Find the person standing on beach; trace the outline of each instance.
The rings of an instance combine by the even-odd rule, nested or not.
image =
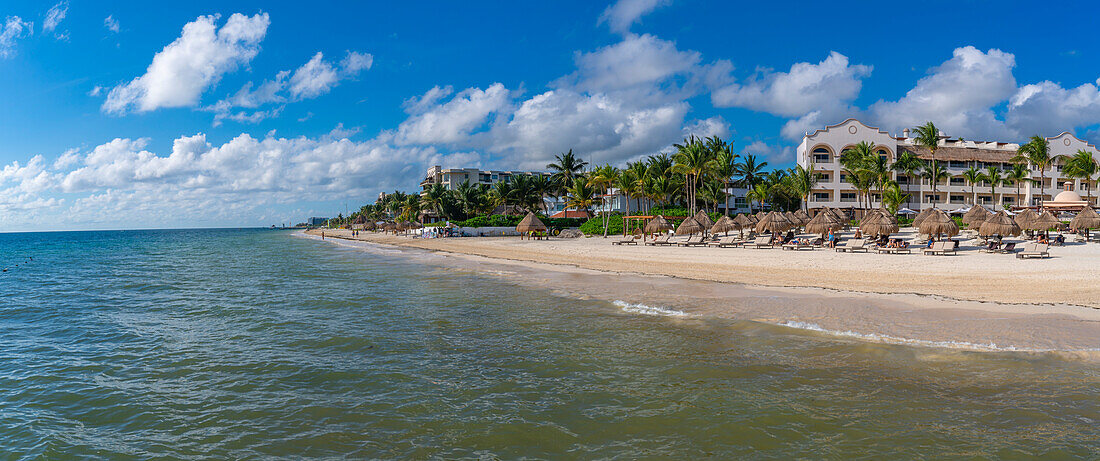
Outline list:
[[[322,240],[326,239],[325,238],[325,233],[323,230],[321,233]]]

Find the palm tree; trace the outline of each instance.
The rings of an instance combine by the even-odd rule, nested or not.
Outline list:
[[[863,208],[862,197],[866,196],[869,208],[871,204],[871,189],[884,184],[889,180],[889,169],[885,159],[880,158],[875,151],[875,144],[866,141],[862,141],[853,147],[844,150],[838,160],[845,169],[845,174],[849,177],[849,181],[857,190],[860,196],[860,208]]]
[[[551,180],[555,187],[559,191],[563,191],[572,187],[575,178],[583,172],[588,163],[575,156],[571,148],[569,151],[555,156],[555,162],[548,164],[547,167],[552,173]]]
[[[1040,203],[1044,197],[1045,177],[1045,170],[1052,165],[1053,159],[1050,154],[1049,145],[1046,139],[1039,135],[1035,135],[1030,138],[1029,142],[1023,145],[1017,150],[1017,155],[1011,160],[1018,163],[1027,162],[1033,168],[1038,168],[1040,172],[1039,191]]]
[[[419,214],[421,210],[420,201],[420,196],[416,195],[407,195],[403,208],[402,215],[406,221],[411,221],[415,220],[419,221]]]
[[[424,193],[420,198],[422,207],[432,211],[445,219],[452,219],[444,214],[444,202],[451,196],[451,192],[441,183],[436,183],[427,188]]]
[[[750,212],[752,212],[751,201],[754,201],[760,204],[760,209],[763,210],[763,204],[768,201],[769,191],[768,185],[760,183],[758,183],[753,187],[747,190],[746,198],[750,201]]]
[[[900,186],[896,182],[892,181],[885,185],[882,195],[882,204],[892,214],[896,214],[899,208],[902,203],[908,203],[909,195],[901,190]]]
[[[1001,170],[996,167],[988,167],[986,171],[982,175],[981,179],[990,183],[991,193],[991,199],[996,200],[995,190],[998,185],[1002,185],[1006,182]]]
[[[596,203],[595,195],[595,191],[589,186],[587,181],[575,181],[572,188],[568,190],[566,196],[567,200],[566,207],[584,211],[591,217],[591,207]]]
[[[544,213],[548,214],[548,210],[545,198],[552,192],[552,184],[548,176],[544,174],[538,173],[530,176],[528,181],[531,192],[537,196],[539,200],[539,207]]]
[[[818,179],[814,163],[811,162],[808,168],[798,165],[794,168],[789,176],[791,179],[794,190],[802,199],[802,201],[806,206],[808,210],[808,201],[811,193],[818,183]]]
[[[939,182],[947,180],[949,175],[943,166],[934,162],[926,163],[921,175],[922,177],[929,180],[932,188],[932,195],[936,196],[936,187]],[[933,208],[935,208],[936,201],[932,201]]]
[[[631,168],[628,164],[628,168],[621,171],[617,178],[616,182],[613,186],[617,188],[620,195],[624,196],[625,204],[626,215],[630,216],[630,201],[632,197],[636,195],[639,185],[635,172],[636,168]],[[640,165],[640,162],[635,163]]]
[[[735,176],[739,185],[748,189],[753,189],[757,183],[763,171],[769,164],[765,161],[759,163],[755,155],[749,154],[742,158],[740,162],[736,164]]]
[[[515,194],[511,182],[507,181],[499,181],[493,184],[489,192],[489,199],[491,204],[495,207],[503,207],[503,214],[509,214],[509,206],[515,204]]]
[[[596,191],[601,193],[601,203],[606,198],[608,189],[618,182],[620,175],[619,169],[609,164],[605,164],[604,166],[595,168],[588,177],[588,185],[594,188]],[[601,214],[604,226],[604,237],[607,237],[610,220],[610,214],[609,209],[604,209]]]
[[[983,176],[983,172],[972,165],[968,170],[964,171],[962,175],[965,180],[971,185],[972,190],[973,204],[977,205],[976,186],[978,182],[982,181]]]
[[[721,181],[724,192],[728,190],[732,181],[733,176],[737,173],[737,155],[732,153],[728,143],[723,143],[721,148],[715,153],[714,158],[715,164],[713,174]],[[726,202],[725,210],[727,215],[729,215],[728,204]]]
[[[696,195],[697,183],[714,169],[716,165],[713,159],[703,143],[692,136],[683,143],[674,145],[677,149],[677,153],[673,155],[674,164],[672,168],[672,172],[683,174],[685,179],[685,193],[687,197],[689,208],[693,215],[696,211]]]
[[[939,144],[939,131],[930,120],[924,125],[914,128],[914,142],[919,146],[921,146],[929,150],[931,157],[931,166],[924,169],[927,171],[939,172],[940,170],[935,159],[935,154]],[[933,181],[932,186],[933,195],[935,195],[936,189],[935,181]],[[933,202],[932,207],[935,208],[935,202]]]
[[[923,162],[916,156],[909,152],[902,152],[892,166],[894,170],[905,175],[907,179],[906,189],[907,197],[911,197],[911,186],[914,179],[923,166]],[[908,200],[905,205],[909,205]]]
[[[1065,162],[1064,171],[1067,176],[1073,178],[1082,179],[1086,186],[1087,196],[1087,200],[1091,206],[1091,191],[1092,187],[1089,183],[1096,174],[1100,172],[1100,165],[1090,152],[1083,150],[1079,150]]]
[[[1015,163],[1008,171],[1007,169],[1005,180],[1010,181],[1016,186],[1016,195],[1015,202],[1016,206],[1019,206],[1021,195],[1021,187],[1023,183],[1030,180],[1030,176],[1031,174],[1028,168],[1022,163]]]

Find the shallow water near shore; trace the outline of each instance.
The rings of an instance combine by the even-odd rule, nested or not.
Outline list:
[[[0,289],[6,296],[0,312],[0,450],[15,457],[238,458],[351,456],[391,458],[468,457],[851,457],[1091,457],[1100,441],[1100,364],[1063,353],[987,351],[884,343],[714,315],[709,306],[676,306],[674,296],[657,296],[677,282],[649,279],[649,291],[615,300],[597,299],[567,285],[593,277],[585,273],[537,275],[505,266],[457,261],[423,264],[437,255],[388,248],[333,245],[281,231],[245,230],[0,234]],[[688,283],[690,290],[714,289]]]

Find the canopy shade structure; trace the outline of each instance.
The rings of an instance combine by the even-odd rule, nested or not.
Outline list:
[[[732,230],[740,230],[742,226],[738,224],[732,219],[727,216],[723,216],[710,228],[710,232],[714,234],[728,232]]]
[[[979,228],[982,222],[990,216],[990,214],[983,206],[976,205],[964,214],[962,218],[963,223],[968,225],[969,228],[975,229]]]
[[[1056,218],[1048,211],[1045,211],[1034,219],[1030,220],[1024,228],[1028,230],[1046,230],[1061,226],[1062,222]]]
[[[943,210],[933,209],[933,211],[929,212],[918,228],[920,233],[932,236],[943,236],[950,237],[959,234],[959,229],[954,220],[949,217]]]
[[[978,231],[979,235],[984,237],[995,236],[1013,236],[1021,234],[1021,230],[1013,218],[1003,211],[994,214],[986,218],[982,223]]]
[[[674,229],[674,226],[665,218],[659,215],[650,220],[644,227],[644,231],[649,234],[653,234]]]
[[[783,214],[775,211],[772,211],[763,217],[756,225],[756,232],[767,232],[778,233],[789,229],[794,226]]]
[[[710,218],[704,211],[700,210],[693,218],[701,225],[705,228],[709,229],[716,223],[710,219]]]
[[[1086,207],[1074,217],[1070,224],[1071,228],[1077,231],[1098,228],[1100,228],[1100,216],[1092,207]]]
[[[688,217],[677,227],[675,233],[678,235],[691,234],[698,233],[702,233],[706,228],[692,217]]]
[[[544,232],[548,229],[543,222],[532,212],[530,212],[517,224],[516,231],[521,233],[532,232]]]
[[[867,216],[860,222],[860,230],[866,235],[889,235],[893,233],[898,232],[899,228],[896,218],[886,210],[882,209],[878,209]]]
[[[835,231],[843,228],[845,223],[837,218],[835,214],[822,210],[805,225],[806,232],[823,235],[831,231]]]

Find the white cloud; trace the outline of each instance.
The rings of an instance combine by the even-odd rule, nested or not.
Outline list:
[[[701,54],[694,51],[679,51],[674,43],[646,34],[639,36],[628,36],[619,42],[588,53],[577,53],[575,59],[577,71],[559,81],[557,86],[568,85],[582,91],[595,92],[625,90],[640,87],[650,91],[656,82],[664,82],[675,76],[688,76],[700,71]]]
[[[8,58],[14,55],[15,44],[17,40],[33,33],[33,23],[24,21],[18,16],[8,16],[0,27],[0,58]]]
[[[628,33],[631,26],[643,16],[653,11],[658,7],[669,3],[668,0],[618,0],[617,2],[606,8],[599,18],[597,24],[602,24],[606,22],[611,31],[624,34]]]
[[[346,76],[354,77],[364,70],[369,70],[373,64],[373,55],[349,50],[340,63],[342,74]]]
[[[120,25],[118,21],[112,15],[108,15],[104,20],[104,27],[109,31],[113,33],[118,33],[120,30]]]
[[[756,140],[744,147],[741,151],[741,155],[755,155],[759,157],[764,157],[765,161],[772,165],[787,163],[794,160],[794,147],[787,145],[769,144],[760,140]]]
[[[716,116],[700,120],[695,120],[685,125],[682,131],[682,137],[686,138],[693,135],[696,137],[703,138],[714,136],[721,138],[725,138],[729,136],[729,124],[722,116]]]
[[[444,87],[435,86],[420,97],[415,97],[407,98],[403,103],[403,107],[408,114],[417,114],[424,113],[432,107],[436,105],[439,100],[452,94],[454,90],[452,86],[448,85]]]
[[[458,144],[469,145],[469,138],[473,133],[486,124],[490,115],[504,110],[509,104],[509,92],[501,83],[494,83],[486,89],[470,88],[459,93],[446,103],[440,104],[413,115],[399,125],[396,135],[397,142],[402,145],[417,144]],[[439,89],[435,87],[419,99],[431,98],[430,94]]]
[[[328,92],[338,80],[337,71],[331,64],[324,60],[321,52],[317,52],[308,62],[297,69],[291,78],[289,90],[291,95],[296,99],[313,98]]]
[[[792,65],[788,72],[777,72],[763,71],[753,80],[739,84],[735,83],[713,90],[712,102],[718,107],[740,107],[786,117],[798,117],[821,109],[845,107],[858,96],[862,85],[862,79],[870,75],[872,67],[864,65],[850,65],[847,56],[832,51],[829,56],[819,63],[800,62]]]
[[[1100,92],[1095,84],[1087,83],[1071,89],[1064,88],[1055,82],[1043,81],[1036,84],[1023,85],[1009,100],[1006,123],[1014,130],[1018,137],[1040,134],[1050,136],[1078,127],[1100,123]]]
[[[79,149],[75,148],[67,149],[54,163],[52,167],[56,170],[60,170],[65,169],[75,164],[80,161]]]
[[[259,44],[265,36],[270,21],[267,13],[260,13],[250,17],[234,13],[219,30],[217,26],[218,15],[202,16],[184,26],[181,36],[155,55],[145,74],[124,85],[119,85],[111,90],[102,106],[103,112],[121,114],[131,110],[148,111],[166,107],[195,106],[206,89],[213,85],[224,75],[251,61],[259,51]]]
[[[55,31],[58,26],[66,16],[68,9],[68,5],[67,1],[62,1],[49,9],[45,19],[43,22],[42,31],[46,33],[51,33]],[[59,35],[58,38],[63,38],[65,35]]]
[[[1016,81],[1012,73],[1015,62],[1013,55],[996,49],[983,52],[971,46],[955,48],[952,58],[932,70],[898,101],[877,101],[868,110],[870,117],[884,129],[895,131],[931,120],[944,131],[954,136],[991,139],[1013,139],[1017,134],[998,119],[992,108],[1006,101],[1017,92]]]

